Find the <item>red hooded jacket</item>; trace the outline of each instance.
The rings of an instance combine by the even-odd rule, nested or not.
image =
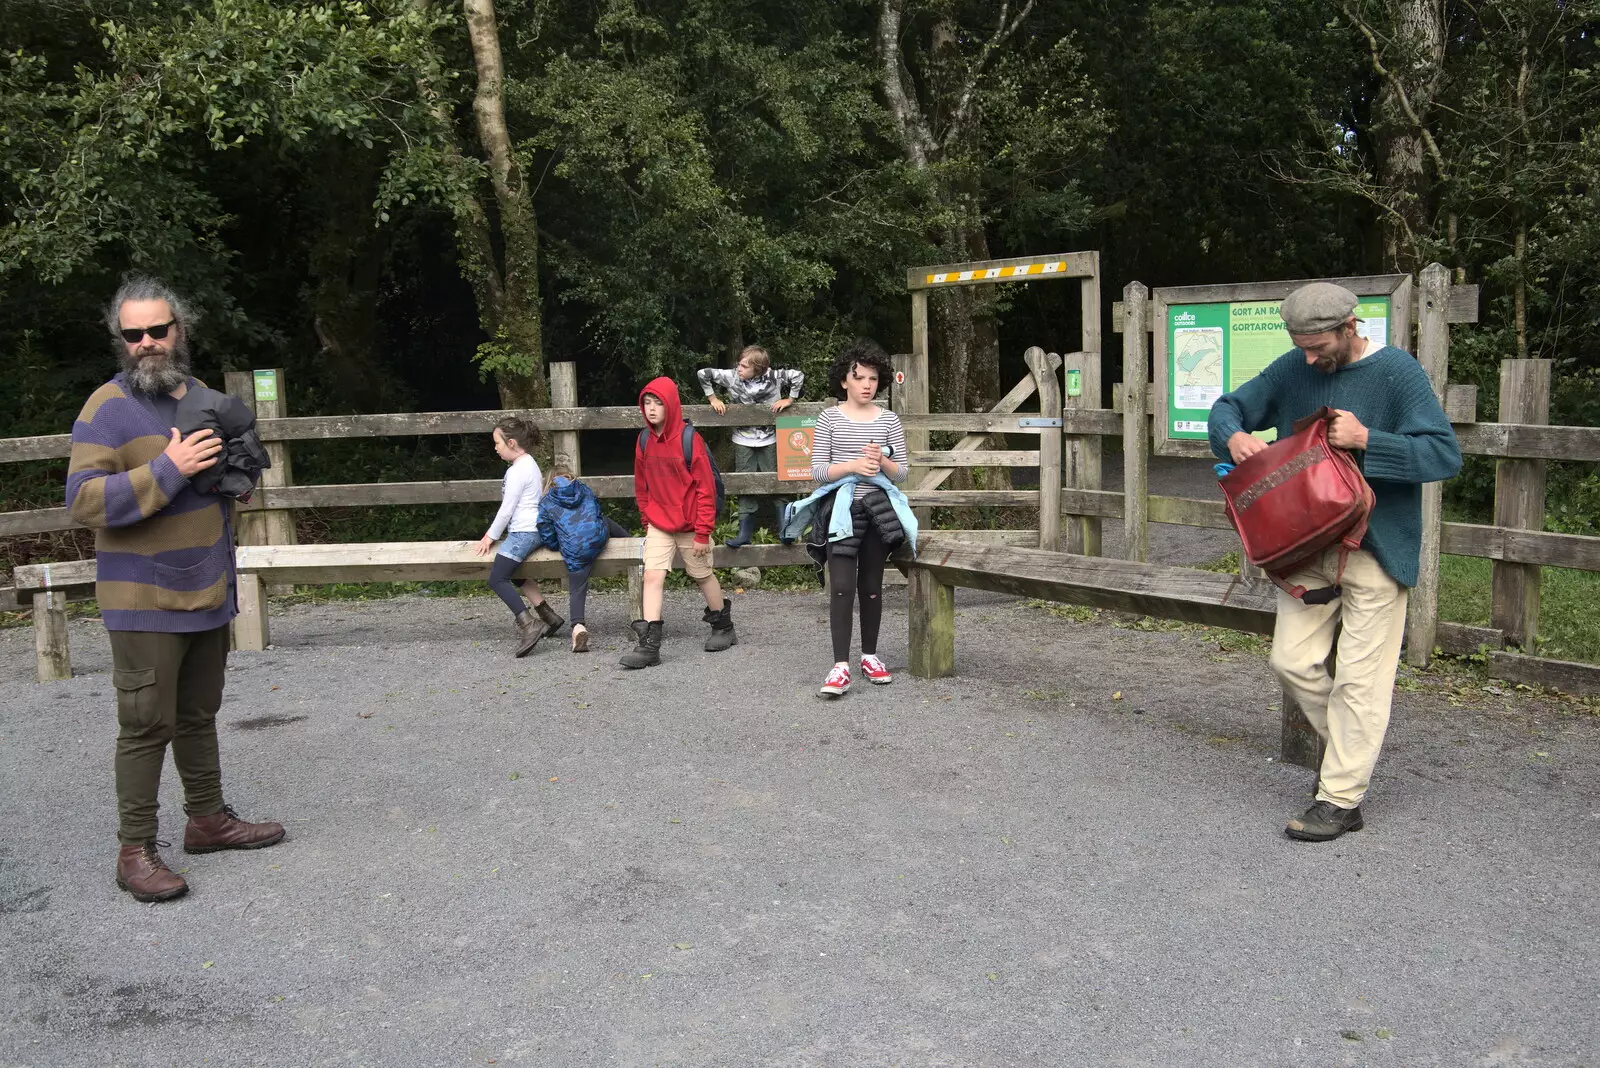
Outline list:
[[[665,417],[659,428],[650,428],[646,422],[645,448],[636,447],[634,471],[636,500],[642,519],[651,526],[670,533],[694,532],[698,541],[710,542],[716,520],[716,488],[705,443],[696,432],[693,436],[691,468],[686,470],[682,446],[683,421],[678,387],[671,378],[657,377],[640,390],[639,401],[642,415],[645,393],[656,395],[666,408]]]

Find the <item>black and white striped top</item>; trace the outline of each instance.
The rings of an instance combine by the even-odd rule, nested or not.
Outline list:
[[[823,484],[829,481],[827,472],[830,465],[854,460],[862,456],[866,445],[874,442],[883,448],[885,456],[896,463],[898,470],[891,476],[885,467],[884,472],[894,482],[904,482],[909,472],[908,453],[904,431],[899,418],[892,410],[881,409],[875,419],[869,422],[856,422],[844,416],[836,405],[823,410],[818,416],[814,431],[812,455],[814,483]],[[868,483],[859,483],[854,490],[858,499],[874,488]]]

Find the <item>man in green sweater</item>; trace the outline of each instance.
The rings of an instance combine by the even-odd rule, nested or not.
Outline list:
[[[1323,842],[1364,826],[1360,808],[1387,729],[1410,588],[1416,584],[1420,553],[1422,484],[1451,478],[1462,466],[1458,442],[1424,371],[1411,355],[1393,346],[1379,346],[1357,333],[1356,295],[1343,287],[1320,282],[1301,287],[1283,301],[1279,313],[1295,346],[1254,378],[1219,399],[1210,411],[1208,433],[1213,453],[1236,464],[1267,446],[1252,433],[1272,427],[1285,437],[1295,421],[1325,406],[1338,411],[1329,428],[1329,442],[1354,454],[1375,494],[1376,504],[1361,549],[1349,555],[1342,580],[1337,580],[1339,549],[1330,549],[1287,581],[1310,588],[1339,584],[1343,594],[1327,605],[1310,605],[1280,590],[1270,664],[1326,745],[1313,805],[1286,825],[1289,837]],[[1325,667],[1340,623],[1335,673]]]

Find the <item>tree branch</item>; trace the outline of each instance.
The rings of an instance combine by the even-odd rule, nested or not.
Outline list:
[[[947,147],[959,136],[965,132],[978,83],[993,54],[1020,26],[1027,18],[1035,6],[1036,0],[1027,0],[1014,19],[1007,23],[1010,0],[1002,0],[995,32],[985,44],[969,69],[967,78],[943,139],[942,147]]]
[[[898,127],[910,162],[919,169],[927,168],[932,141],[926,123],[914,98],[914,87],[910,85],[909,71],[905,66],[900,46],[901,26],[905,0],[882,0],[878,32],[878,45],[882,63],[882,81],[889,109]]]
[[[1407,117],[1418,132],[1435,166],[1441,182],[1447,179],[1447,169],[1438,145],[1418,114],[1401,79],[1385,66],[1381,58],[1381,49],[1375,33],[1370,25],[1341,0],[1339,7],[1346,17],[1364,36],[1368,42],[1371,60],[1375,73],[1390,85]]]

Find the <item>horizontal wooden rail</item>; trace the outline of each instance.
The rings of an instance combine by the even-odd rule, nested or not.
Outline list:
[[[1040,450],[1011,450],[963,451],[947,450],[943,451],[913,451],[909,458],[912,464],[932,464],[955,467],[1012,466],[1021,467],[1037,467],[1040,462]]]
[[[464,480],[447,482],[384,483],[294,486],[260,490],[247,509],[321,508],[493,502],[500,498],[500,480]],[[1443,523],[1442,550],[1448,554],[1600,572],[1600,538],[1458,523]],[[1231,529],[1220,501],[1151,495],[1148,505],[1150,522],[1224,530]],[[1029,490],[910,491],[907,498],[916,506],[1038,508],[1038,491]],[[1062,515],[1120,519],[1124,513],[1123,495],[1120,491],[1066,489],[1062,491]],[[77,526],[63,508],[0,514],[0,535],[73,529]],[[770,474],[729,472],[724,476],[732,492],[757,492],[799,496],[810,487],[804,483],[780,483]],[[632,495],[632,476],[595,476],[585,480],[602,498],[625,498]]]
[[[92,559],[54,563],[23,565],[14,569],[14,584],[19,594],[41,590],[61,589],[92,584],[96,576],[96,562]]]
[[[1442,524],[1441,551],[1446,554],[1594,571],[1600,571],[1600,537],[1561,534],[1461,523],[1446,522]]]
[[[486,433],[504,416],[518,415],[546,433],[586,430],[637,430],[641,424],[638,410],[632,406],[511,411],[496,410],[368,415],[314,416],[262,420],[257,428],[263,441],[271,442]],[[1456,434],[1464,454],[1502,458],[1600,461],[1600,427],[1456,422]],[[1041,427],[1042,416],[1035,414],[989,415],[984,413],[905,415],[901,419],[907,429],[982,434],[1037,434],[1056,429],[1068,434],[1119,437],[1123,434],[1123,414],[1111,409],[1069,409],[1055,416],[1061,423]],[[0,439],[0,463],[65,458],[71,453],[69,434]],[[719,414],[706,405],[683,409],[696,426],[703,428],[775,425],[776,415],[762,406],[737,406]],[[815,414],[827,406],[805,402],[787,410],[793,414]],[[1210,455],[1204,443],[1194,442],[1191,450],[1196,457]],[[941,460],[940,466],[956,466],[959,461]]]
[[[0,537],[52,532],[73,529],[79,526],[65,507],[57,507],[0,513]]]
[[[274,582],[321,584],[351,582],[483,579],[486,575],[492,558],[477,555],[472,541],[440,541],[319,545],[241,546],[236,550],[237,569],[243,574],[260,574]],[[811,563],[802,545],[765,544],[718,552],[713,562],[725,566],[773,566]],[[611,538],[596,561],[595,575],[614,574],[640,564],[643,538]],[[515,574],[520,577],[549,577],[566,573],[560,554],[541,548],[530,555]]]
[[[896,558],[893,563],[909,576],[915,571],[929,572],[939,583],[1090,605],[1100,608],[1181,620],[1263,634],[1272,634],[1276,609],[1276,589],[1270,583],[1196,569],[1049,552],[1037,549],[982,547],[966,544],[943,532],[934,532],[921,541],[916,559]]]

